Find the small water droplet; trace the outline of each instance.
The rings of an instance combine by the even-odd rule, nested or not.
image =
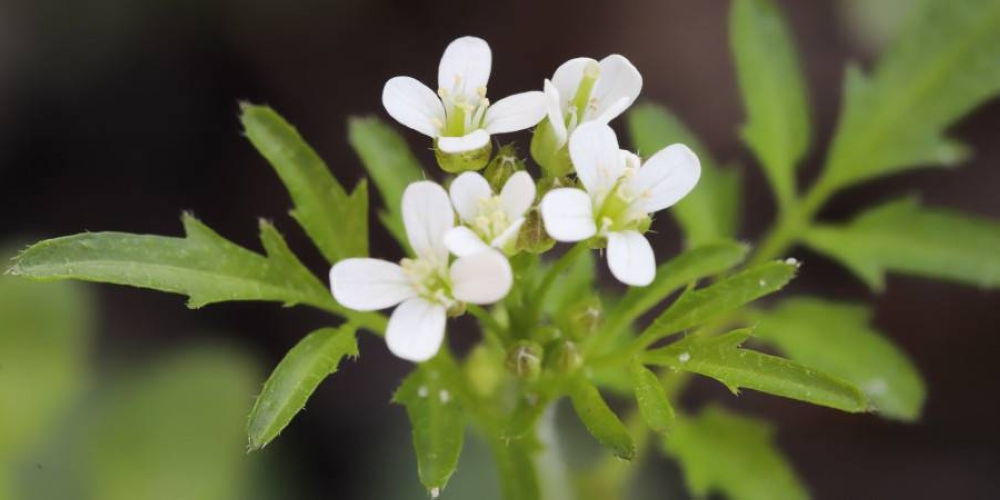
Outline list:
[[[438,498],[440,494],[440,488],[435,487],[429,490],[429,493],[432,499],[434,498]]]
[[[800,267],[801,266],[801,262],[797,260],[797,259],[793,257],[789,257],[784,261],[786,265],[791,265],[796,267]]]
[[[443,389],[441,389],[438,395],[441,402],[441,403],[446,404],[450,399],[450,394],[447,390]]]
[[[423,398],[427,397],[428,393],[428,390],[426,386],[420,386],[417,393],[419,397]]]
[[[765,287],[767,283],[766,282],[764,279],[760,279],[758,284],[760,285],[758,286],[762,288]]]
[[[691,358],[691,356],[689,352],[683,352],[678,356],[678,360],[682,363],[687,363]]]

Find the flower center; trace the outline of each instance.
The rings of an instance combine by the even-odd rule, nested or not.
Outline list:
[[[572,99],[568,101],[565,123],[568,132],[571,133],[581,123],[592,116],[596,111],[599,104],[599,99],[590,97],[597,80],[600,75],[600,67],[598,63],[594,61],[589,61],[584,69],[582,78],[575,94]]]
[[[511,223],[503,206],[503,202],[498,195],[478,199],[479,208],[479,212],[471,224],[471,229],[486,242],[489,243],[499,236],[510,227]]]
[[[457,301],[452,297],[451,284],[447,274],[447,268],[429,259],[415,259],[403,258],[400,263],[402,268],[415,292],[421,297],[448,307],[453,306]]]
[[[610,194],[604,198],[599,207],[595,211],[595,219],[601,235],[605,235],[609,232],[614,232],[628,230],[635,230],[642,232],[648,230],[651,220],[648,214],[641,210],[638,205],[639,193],[633,192],[625,181],[634,174],[635,169],[626,167],[625,172],[612,189]]]
[[[490,103],[486,96],[486,87],[480,87],[476,89],[476,97],[470,98],[461,75],[456,75],[453,86],[449,89],[443,87],[438,89],[438,94],[444,104],[446,117],[445,123],[436,122],[442,136],[451,137],[460,137],[480,128],[484,125],[486,111]]]

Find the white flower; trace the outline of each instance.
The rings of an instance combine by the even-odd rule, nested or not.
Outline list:
[[[586,191],[575,188],[558,188],[547,193],[540,204],[541,215],[547,232],[554,240],[568,242],[585,240],[596,236],[607,239],[607,257],[610,270],[617,279],[626,284],[636,286],[649,285],[655,276],[655,261],[652,248],[642,233],[648,228],[651,214],[675,204],[694,188],[700,176],[700,164],[696,155],[684,145],[674,144],[656,153],[641,165],[637,155],[619,149],[617,138],[610,127],[601,123],[588,123],[579,127],[569,141],[569,153],[579,179]]]
[[[526,171],[518,171],[511,176],[504,185],[499,195],[495,195],[487,180],[477,172],[466,172],[458,176],[452,183],[449,190],[452,202],[462,222],[467,225],[453,228],[446,233],[444,241],[446,246],[451,252],[460,257],[481,252],[491,247],[509,253],[519,231],[525,220],[525,215],[534,202],[536,191],[534,181]]]
[[[372,258],[350,258],[336,263],[329,272],[333,296],[342,305],[353,310],[366,311],[385,309],[398,305],[391,315],[387,326],[386,339],[390,351],[398,357],[416,362],[428,360],[436,354],[444,338],[446,317],[449,311],[461,310],[462,303],[487,304],[500,300],[510,291],[513,278],[509,262],[500,252],[491,249],[455,259],[449,266],[449,254],[443,243],[444,234],[454,226],[454,214],[448,195],[442,187],[430,181],[419,181],[409,185],[403,194],[402,211],[407,236],[416,258],[402,260],[400,264]]]
[[[384,106],[390,115],[402,124],[436,140],[438,148],[445,153],[456,154],[477,150],[488,146],[490,134],[511,132],[526,129],[537,124],[546,114],[545,96],[541,91],[524,92],[502,99],[491,105],[486,97],[487,85],[491,70],[491,50],[484,40],[474,37],[463,37],[455,40],[446,49],[439,64],[438,87],[437,93],[415,79],[403,76],[391,78],[385,85],[382,97]]]

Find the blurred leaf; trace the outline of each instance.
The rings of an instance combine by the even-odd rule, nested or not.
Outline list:
[[[921,208],[915,199],[910,198],[887,203],[862,214],[846,225],[813,226],[805,235],[806,242],[812,248],[837,260],[849,268],[872,288],[881,291],[884,287],[884,274],[888,271],[946,280],[992,289],[1000,286],[1000,226],[997,222],[948,210],[933,208]]]
[[[265,384],[250,414],[247,429],[251,450],[261,449],[276,437],[304,407],[306,402],[321,382],[327,377],[336,373],[340,361],[346,356],[357,357],[358,351],[354,326],[349,324],[338,328],[325,328],[312,332],[293,347],[275,369]]]
[[[74,283],[58,283],[42,284],[0,275],[0,416],[0,475],[7,472],[5,460],[12,459],[40,441],[61,416],[70,408],[87,384],[90,375],[87,365],[94,307],[89,295],[82,285]],[[0,247],[0,258],[13,254]]]
[[[569,393],[574,410],[588,431],[603,445],[611,450],[615,456],[627,460],[634,458],[636,451],[636,447],[627,429],[615,413],[610,409],[598,390],[594,385],[581,378],[579,378],[569,384]]]
[[[747,245],[729,241],[719,241],[690,249],[659,266],[654,281],[647,287],[630,287],[625,295],[615,308],[609,314],[606,329],[615,336],[623,329],[637,320],[645,313],[659,305],[670,295],[682,287],[701,279],[723,273],[742,262],[748,251]]]
[[[850,412],[860,412],[868,410],[867,402],[861,391],[849,382],[785,359],[741,348],[744,341],[751,336],[750,330],[737,330],[726,334],[712,337],[693,335],[666,347],[647,352],[643,359],[645,362],[700,374],[720,381],[736,395],[741,387],[775,395]]]
[[[706,497],[712,492],[723,493],[729,500],[804,500],[809,498],[807,490],[795,473],[790,462],[774,444],[774,429],[765,421],[735,414],[716,406],[705,408],[697,417],[679,419],[674,432],[663,440],[664,448],[678,460],[690,490],[696,497]]]
[[[775,310],[754,314],[759,338],[776,345],[793,360],[844,378],[862,389],[874,408],[885,417],[910,421],[919,418],[926,394],[924,384],[917,370],[903,352],[869,326],[870,314],[867,308],[809,298],[797,298],[784,301]]]
[[[334,177],[324,162],[303,139],[300,134],[277,113],[269,107],[241,103],[241,120],[248,138],[255,147],[268,161],[279,175],[289,192],[295,205],[292,214],[331,264],[347,257],[368,256],[368,204],[367,183],[362,179],[350,195]]]
[[[842,117],[832,145],[826,174],[833,186],[839,187],[913,168],[936,165],[953,166],[965,159],[968,153],[964,146],[945,136],[946,128],[1000,92],[1000,18],[1000,0],[961,0],[949,1],[921,0],[916,2],[897,39],[884,56],[870,79],[854,68],[847,73]]]
[[[83,464],[89,471],[91,498],[106,500],[234,500],[242,497],[241,486],[247,478],[248,460],[245,451],[245,438],[239,424],[248,412],[257,374],[249,360],[233,351],[220,348],[202,348],[170,356],[133,376],[121,378],[124,382],[109,394],[95,421],[98,427],[93,432],[91,446]]]
[[[780,203],[785,206],[795,198],[795,167],[808,150],[811,133],[810,114],[805,82],[799,65],[794,42],[778,7],[770,0],[737,0],[732,3],[730,15],[730,41],[747,118],[742,130],[743,139],[757,156]]]
[[[643,156],[647,157],[674,143],[682,143],[688,146],[698,155],[701,165],[701,177],[695,189],[670,210],[684,231],[687,247],[692,248],[717,240],[734,238],[739,224],[739,210],[741,199],[739,172],[732,168],[720,168],[706,149],[694,135],[679,119],[664,108],[653,104],[642,104],[632,108],[628,115],[628,123],[633,145]]]
[[[461,375],[450,366],[435,360],[419,365],[406,379],[394,395],[393,401],[405,406],[411,424],[413,440],[417,458],[420,481],[433,497],[444,489],[456,468],[463,443],[465,427],[465,413],[456,398]]]
[[[349,142],[360,158],[375,186],[379,190],[386,210],[380,212],[379,217],[383,224],[404,247],[408,249],[408,241],[402,221],[401,204],[403,192],[408,184],[426,178],[425,174],[404,139],[391,127],[375,117],[352,117],[348,120]]]
[[[534,459],[535,450],[530,440],[517,440],[511,441],[495,440],[492,444],[493,454],[500,477],[500,481],[504,494],[504,498],[510,500],[540,500],[541,496]]]
[[[736,310],[764,296],[782,289],[795,276],[798,264],[774,261],[746,270],[703,288],[689,291],[676,300],[672,305],[651,324],[641,336],[648,345],[658,339],[702,324]]]
[[[631,367],[636,401],[643,419],[652,430],[658,433],[666,433],[670,431],[675,419],[675,412],[667,397],[665,391],[656,374],[638,362],[634,362]]]

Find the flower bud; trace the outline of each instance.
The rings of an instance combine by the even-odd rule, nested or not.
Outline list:
[[[601,299],[595,295],[577,303],[569,309],[566,313],[571,326],[570,331],[573,338],[579,340],[595,332],[601,326],[603,319]]]
[[[508,369],[518,377],[523,379],[534,380],[540,375],[542,368],[542,362],[544,354],[543,348],[538,344],[531,341],[523,340],[518,342],[509,350],[506,365]]]
[[[502,381],[503,373],[502,364],[502,353],[492,350],[484,345],[479,345],[469,353],[464,367],[466,376],[472,389],[481,396],[488,397],[494,394]]]
[[[492,142],[487,142],[485,146],[473,150],[451,153],[443,152],[435,142],[435,156],[439,166],[447,172],[456,174],[466,171],[480,170],[486,166],[489,161],[492,150]]]
[[[568,340],[558,340],[552,345],[549,350],[545,365],[550,368],[565,374],[571,373],[579,369],[583,364],[583,358],[576,344]]]
[[[497,193],[501,191],[509,178],[516,172],[525,169],[524,161],[519,158],[517,150],[513,142],[502,146],[498,152],[490,162],[484,172],[484,176],[490,184],[493,189]]]
[[[525,221],[517,237],[515,248],[516,251],[525,251],[531,253],[538,254],[546,252],[555,245],[555,241],[549,236],[544,227],[539,208],[535,206],[525,214]]]

